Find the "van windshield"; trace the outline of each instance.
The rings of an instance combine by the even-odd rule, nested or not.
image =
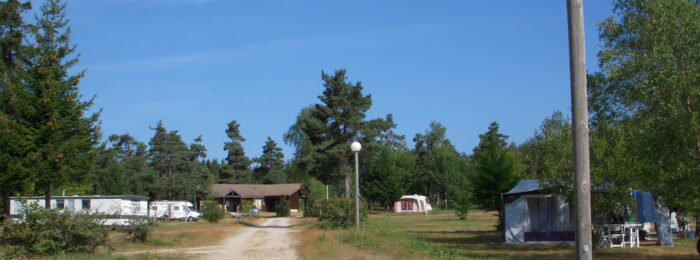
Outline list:
[[[194,212],[196,212],[196,209],[193,207],[188,207],[189,211]]]

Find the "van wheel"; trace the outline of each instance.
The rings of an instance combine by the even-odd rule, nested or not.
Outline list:
[[[188,217],[187,220],[188,221],[193,221],[193,218],[192,217]]]

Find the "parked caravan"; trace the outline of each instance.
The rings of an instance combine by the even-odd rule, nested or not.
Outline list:
[[[88,211],[91,213],[96,213],[105,214],[104,225],[128,225],[130,219],[137,218],[144,218],[148,217],[148,201],[149,197],[130,195],[106,196],[95,195],[89,196],[51,196],[50,208],[54,209],[58,208],[67,211],[75,212],[82,211]],[[42,208],[45,204],[45,199],[42,195],[32,197],[11,197],[10,206],[10,216],[13,218],[18,218],[23,206],[33,203],[39,204]]]
[[[195,221],[200,218],[200,213],[196,211],[193,204],[189,202],[185,201],[153,201],[150,206],[149,217],[163,219],[182,220]]]
[[[432,210],[429,200],[426,196],[418,195],[404,195],[398,200],[394,203],[394,213],[409,212],[426,212]]]

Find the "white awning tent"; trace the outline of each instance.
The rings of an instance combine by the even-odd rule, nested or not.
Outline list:
[[[503,198],[505,206],[505,243],[509,244],[530,243],[554,243],[569,242],[573,241],[574,217],[570,212],[569,205],[564,197],[543,193],[538,180],[521,180],[513,189],[503,194]]]

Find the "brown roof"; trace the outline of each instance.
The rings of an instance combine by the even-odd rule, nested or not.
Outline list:
[[[210,188],[211,193],[216,197],[222,197],[228,194],[232,191],[244,198],[263,198],[267,196],[289,196],[301,189],[301,183],[293,183],[291,184],[213,184]]]

